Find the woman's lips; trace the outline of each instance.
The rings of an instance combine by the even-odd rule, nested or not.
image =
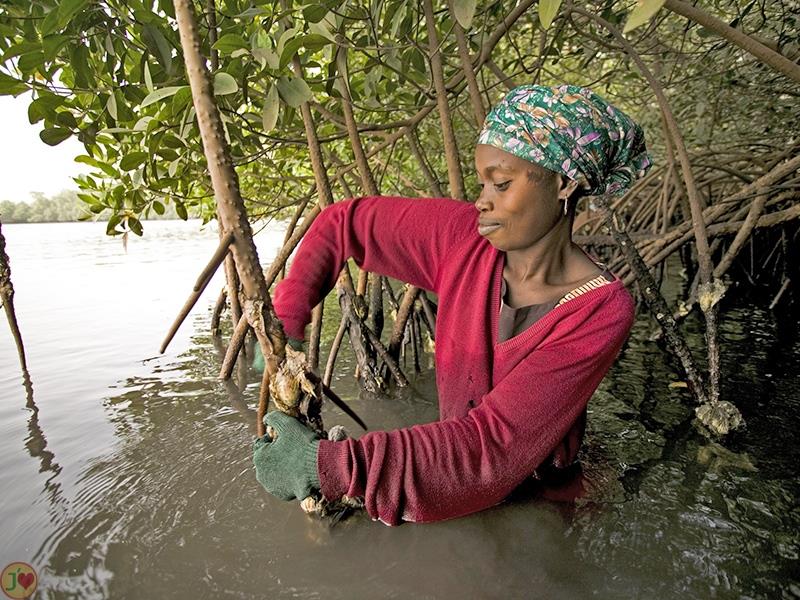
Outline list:
[[[502,226],[499,224],[487,224],[483,225],[479,224],[478,227],[478,232],[481,236],[485,236],[489,234]]]

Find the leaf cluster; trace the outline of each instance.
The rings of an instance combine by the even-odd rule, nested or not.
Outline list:
[[[257,218],[283,216],[315,192],[301,107],[308,102],[332,182],[339,196],[361,193],[341,108],[341,81],[347,82],[360,135],[383,193],[431,195],[421,164],[403,136],[395,135],[421,110],[436,103],[423,6],[401,0],[299,2],[264,0],[214,0],[195,6],[200,16],[201,36],[231,152],[251,214]],[[187,80],[171,0],[7,0],[0,16],[0,95],[30,93],[29,122],[41,124],[41,141],[53,146],[74,135],[86,149],[76,160],[92,167],[91,173],[77,178],[81,198],[93,214],[109,214],[109,233],[142,232],[142,216],[173,210],[183,218],[195,210],[207,221],[215,217],[215,207]],[[604,27],[576,16],[561,1],[541,0],[503,32],[504,21],[517,3],[497,1],[454,0],[436,11],[436,28],[463,171],[471,172],[471,153],[478,127],[464,90],[455,27],[463,27],[486,107],[512,84],[566,82],[592,86],[643,123],[656,156],[663,156],[661,120],[651,91],[627,55]],[[661,7],[663,0],[637,2],[590,1],[585,8],[626,33],[637,52],[662,82],[692,152],[742,151],[757,155],[760,147],[781,147],[797,137],[798,87],[762,65],[749,55]],[[781,3],[718,0],[707,9],[743,31],[759,36],[789,55],[800,50],[798,16]],[[446,180],[441,129],[433,112],[412,131],[424,152],[423,162],[440,182]],[[347,50],[346,73],[340,73],[335,56],[339,49]],[[487,48],[491,62],[475,63]],[[495,45],[487,46],[496,31],[502,33]]]

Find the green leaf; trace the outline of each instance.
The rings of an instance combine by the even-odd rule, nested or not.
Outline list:
[[[20,70],[24,73],[30,73],[38,69],[43,70],[44,64],[44,54],[41,50],[24,54],[20,56],[17,63]]]
[[[40,139],[47,144],[51,146],[57,145],[72,135],[72,133],[69,129],[58,127],[52,128],[44,128],[39,134]]]
[[[104,39],[104,46],[108,55],[116,56],[116,50],[113,44],[113,39],[109,33],[107,33]]]
[[[556,16],[563,0],[539,0],[538,12],[539,18],[541,24],[544,29],[548,29]]]
[[[317,23],[310,23],[308,27],[310,33],[323,37],[331,43],[335,43],[335,36],[331,29],[331,21],[327,18]]]
[[[171,74],[172,68],[172,47],[162,32],[155,25],[147,24],[142,27],[144,40],[151,52],[156,55],[163,69],[169,74]]]
[[[74,81],[76,86],[82,88],[89,88],[92,81],[93,81],[88,61],[89,57],[89,49],[81,43],[71,49],[70,54],[70,62],[74,75]]]
[[[56,124],[72,129],[77,129],[78,124],[74,116],[71,112],[63,111],[57,113],[56,118]]]
[[[320,4],[311,4],[303,7],[303,16],[306,22],[311,23],[317,23],[323,19],[327,14],[329,12],[327,7]]]
[[[27,91],[28,87],[24,82],[21,82],[14,78],[0,72],[0,95],[16,95],[21,93]]]
[[[118,116],[117,108],[117,104],[115,94],[112,92],[109,96],[106,103],[106,108],[110,116],[116,121]]]
[[[85,155],[79,155],[73,160],[76,162],[86,164],[93,167],[97,168],[101,170],[108,175],[112,177],[117,177],[118,175],[117,171],[107,164],[99,161],[89,156]]]
[[[308,50],[313,52],[319,50],[332,43],[331,39],[325,36],[317,34],[309,34],[303,37],[303,46]]]
[[[42,49],[42,45],[36,42],[20,42],[22,43],[15,44],[9,47],[4,53],[0,62],[4,63],[15,57]]]
[[[57,21],[59,29],[63,29],[88,3],[88,0],[61,0],[58,6],[58,14]]]
[[[277,122],[279,109],[279,101],[277,89],[275,85],[271,85],[265,101],[261,116],[264,132],[268,133],[273,130]]]
[[[182,89],[188,86],[170,86],[155,90],[146,96],[140,105],[142,108],[159,101],[172,96]]]
[[[309,34],[294,37],[286,43],[280,56],[279,69],[283,69],[286,65],[290,63],[292,59],[298,52],[301,47],[304,47],[311,51],[315,51],[320,49],[326,45],[332,43],[330,39],[324,36],[317,34]]]
[[[239,34],[230,33],[222,36],[214,43],[212,47],[223,53],[229,54],[238,49],[249,49],[249,45],[247,43]]]
[[[279,63],[279,58],[275,52],[266,48],[257,47],[251,50],[251,54],[264,65],[265,63],[271,69],[278,69]]]
[[[163,204],[159,201],[158,200],[154,200],[152,204],[153,210],[159,215],[163,215],[165,212],[165,208]]]
[[[176,115],[188,105],[192,102],[192,95],[190,87],[184,86],[178,90],[173,97],[171,110],[174,115]]]
[[[106,231],[107,235],[116,235],[121,233],[114,228],[120,223],[121,219],[120,215],[115,213],[109,219],[107,225]]]
[[[178,153],[173,150],[169,148],[160,147],[155,150],[155,154],[167,161],[177,160],[179,157]]]
[[[185,206],[181,200],[175,199],[174,202],[177,215],[183,220],[186,221],[188,218],[188,214]]]
[[[57,8],[53,8],[48,13],[42,23],[41,32],[42,36],[47,36],[64,27],[59,27],[58,10]]]
[[[249,18],[260,15],[264,14],[268,14],[270,12],[267,8],[252,7],[236,15],[235,14],[235,18]]]
[[[67,101],[65,97],[46,92],[40,92],[41,96],[32,101],[28,108],[28,117],[31,124],[38,122],[45,118],[55,118],[56,114],[56,109],[63,105]]]
[[[303,36],[297,36],[288,41],[285,45],[281,54],[279,64],[279,69],[283,70],[288,63],[292,61],[292,59],[297,53],[300,48],[303,44]]]
[[[45,60],[50,61],[54,60],[54,59],[63,46],[72,39],[71,36],[65,35],[53,35],[42,38],[42,47],[44,52]]]
[[[640,26],[648,22],[659,10],[664,4],[666,0],[638,0],[637,5],[630,14],[624,26],[623,33],[627,33]]]
[[[155,120],[152,116],[146,115],[148,116],[141,117],[135,124],[133,128],[136,131],[146,131],[151,121]]]
[[[88,204],[93,205],[98,203],[98,199],[94,195],[83,193],[76,193],[77,197],[84,202]]]
[[[149,64],[145,59],[144,63],[143,72],[144,81],[147,89],[150,94],[154,91],[154,87],[150,70]]]
[[[312,91],[304,80],[298,77],[289,78],[285,77],[281,77],[276,83],[280,95],[287,104],[293,108],[297,108],[303,103],[311,99],[312,95]]]
[[[119,166],[121,170],[126,171],[132,170],[140,166],[146,162],[148,158],[148,154],[144,152],[138,151],[136,152],[132,152],[124,156],[120,162]]]
[[[133,216],[129,216],[127,219],[127,225],[130,230],[135,234],[141,237],[143,233],[143,228],[141,222],[137,218]]]
[[[234,93],[238,91],[239,87],[235,79],[229,74],[223,71],[215,73],[213,86],[215,95],[226,95]]]
[[[455,18],[464,30],[468,30],[470,27],[475,13],[476,5],[476,0],[453,0],[453,10]]]

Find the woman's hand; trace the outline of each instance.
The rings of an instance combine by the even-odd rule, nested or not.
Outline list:
[[[317,455],[320,437],[302,424],[296,419],[282,412],[272,411],[265,415],[264,422],[267,427],[274,430],[274,438],[270,438],[269,434],[255,440],[253,459],[256,471],[256,478],[267,491],[281,500],[289,501],[295,499],[303,500],[320,487],[317,471]]]

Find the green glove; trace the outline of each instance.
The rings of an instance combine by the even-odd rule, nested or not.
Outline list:
[[[253,369],[259,373],[263,373],[265,366],[264,357],[259,344],[255,344],[255,352],[252,365]],[[287,344],[295,350],[300,351],[304,351],[303,345],[304,341],[289,337],[287,339]]]
[[[317,455],[320,437],[293,417],[278,411],[271,411],[264,416],[264,423],[276,430],[276,440],[271,440],[266,436],[255,439],[253,459],[258,482],[270,493],[280,499],[287,501],[295,499],[303,500],[321,487],[317,473]]]

